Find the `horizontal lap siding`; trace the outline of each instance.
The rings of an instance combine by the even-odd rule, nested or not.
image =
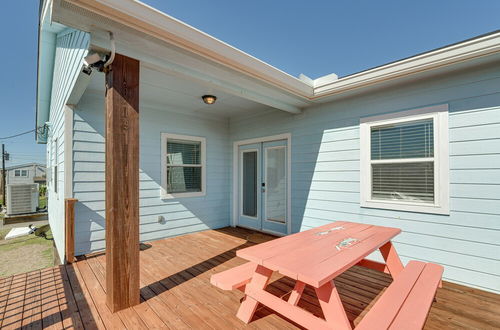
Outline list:
[[[444,277],[448,280],[500,293],[500,162],[500,70],[498,65],[457,73],[452,76],[440,76],[428,81],[375,92],[361,97],[346,99],[315,107],[299,115],[290,115],[278,112],[262,116],[232,120],[230,125],[232,141],[290,132],[292,136],[292,227],[294,232],[322,225],[335,220],[344,220],[402,228],[403,233],[395,239],[397,249],[405,262],[412,259],[436,262],[445,266]],[[441,103],[449,103],[450,203],[450,216],[364,208],[359,207],[360,191],[359,124],[360,118]]]
[[[50,124],[47,145],[51,157],[47,159],[48,166],[47,171],[51,171],[50,176],[52,182],[48,181],[48,217],[57,250],[62,262],[66,256],[64,247],[65,243],[65,213],[64,198],[66,197],[65,186],[65,171],[64,154],[65,118],[66,104],[83,64],[83,59],[86,55],[90,40],[90,36],[87,32],[69,29],[60,33],[56,39],[56,45],[54,71],[52,83],[50,110]],[[57,177],[58,191],[55,193],[54,170],[56,159],[58,172]],[[54,142],[57,138],[57,148]],[[57,159],[55,152],[57,149]]]
[[[229,226],[229,200],[230,152],[227,121],[208,120],[172,112],[157,110],[141,106],[140,111],[140,237],[141,241],[153,240],[211,228]],[[74,113],[73,192],[77,199],[75,224],[76,230],[76,254],[82,254],[103,249],[105,245],[105,183],[104,112],[104,99],[94,93],[86,93]],[[207,194],[201,197],[160,200],[161,169],[160,154],[160,132],[188,135],[202,136],[206,138],[207,150]],[[158,223],[158,216],[163,216],[167,221],[163,224]]]

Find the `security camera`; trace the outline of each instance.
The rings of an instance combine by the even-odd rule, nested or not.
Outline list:
[[[99,72],[103,72],[104,68],[104,66],[109,56],[110,55],[102,55],[98,53],[92,53],[92,54],[85,57],[84,60],[84,66],[97,69]]]
[[[103,62],[103,58],[101,58],[101,55],[97,53],[92,53],[84,58],[84,61],[85,65],[90,66],[94,65],[99,62]]]

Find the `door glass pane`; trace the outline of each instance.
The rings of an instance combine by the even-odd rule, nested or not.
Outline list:
[[[253,151],[249,152],[243,152],[243,161],[242,194],[243,192],[242,211],[243,215],[255,217],[257,216],[257,151]]]
[[[277,148],[270,148],[266,149],[266,192],[265,196],[266,202],[266,219],[272,221],[284,223],[286,222],[287,197],[286,195],[287,189],[286,147],[279,147]]]

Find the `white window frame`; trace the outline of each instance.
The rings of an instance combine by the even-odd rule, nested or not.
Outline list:
[[[165,133],[161,133],[161,182],[162,182],[160,195],[162,199],[184,198],[191,197],[200,197],[206,195],[206,138],[197,136],[181,135],[177,134]],[[200,142],[201,146],[201,192],[167,193],[167,147],[168,139],[192,141],[195,142]]]
[[[438,214],[449,214],[449,151],[448,108],[447,104],[434,106],[378,116],[363,118],[360,121],[360,203],[361,207]],[[427,204],[404,201],[393,201],[372,199],[371,142],[371,128],[377,126],[422,120],[433,119],[434,135],[434,204]],[[387,163],[395,163],[399,160],[388,160]],[[426,159],[425,158],[419,158],[415,160],[421,161]],[[410,161],[412,159],[404,159],[404,162]]]
[[[29,173],[28,170],[21,170],[21,172],[20,176],[23,177],[29,177]],[[24,172],[24,176],[23,174]]]

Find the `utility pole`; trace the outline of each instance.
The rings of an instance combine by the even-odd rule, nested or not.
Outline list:
[[[2,187],[3,197],[2,202],[5,207],[6,204],[6,178],[5,163],[6,157],[5,146],[6,145],[2,144]]]

